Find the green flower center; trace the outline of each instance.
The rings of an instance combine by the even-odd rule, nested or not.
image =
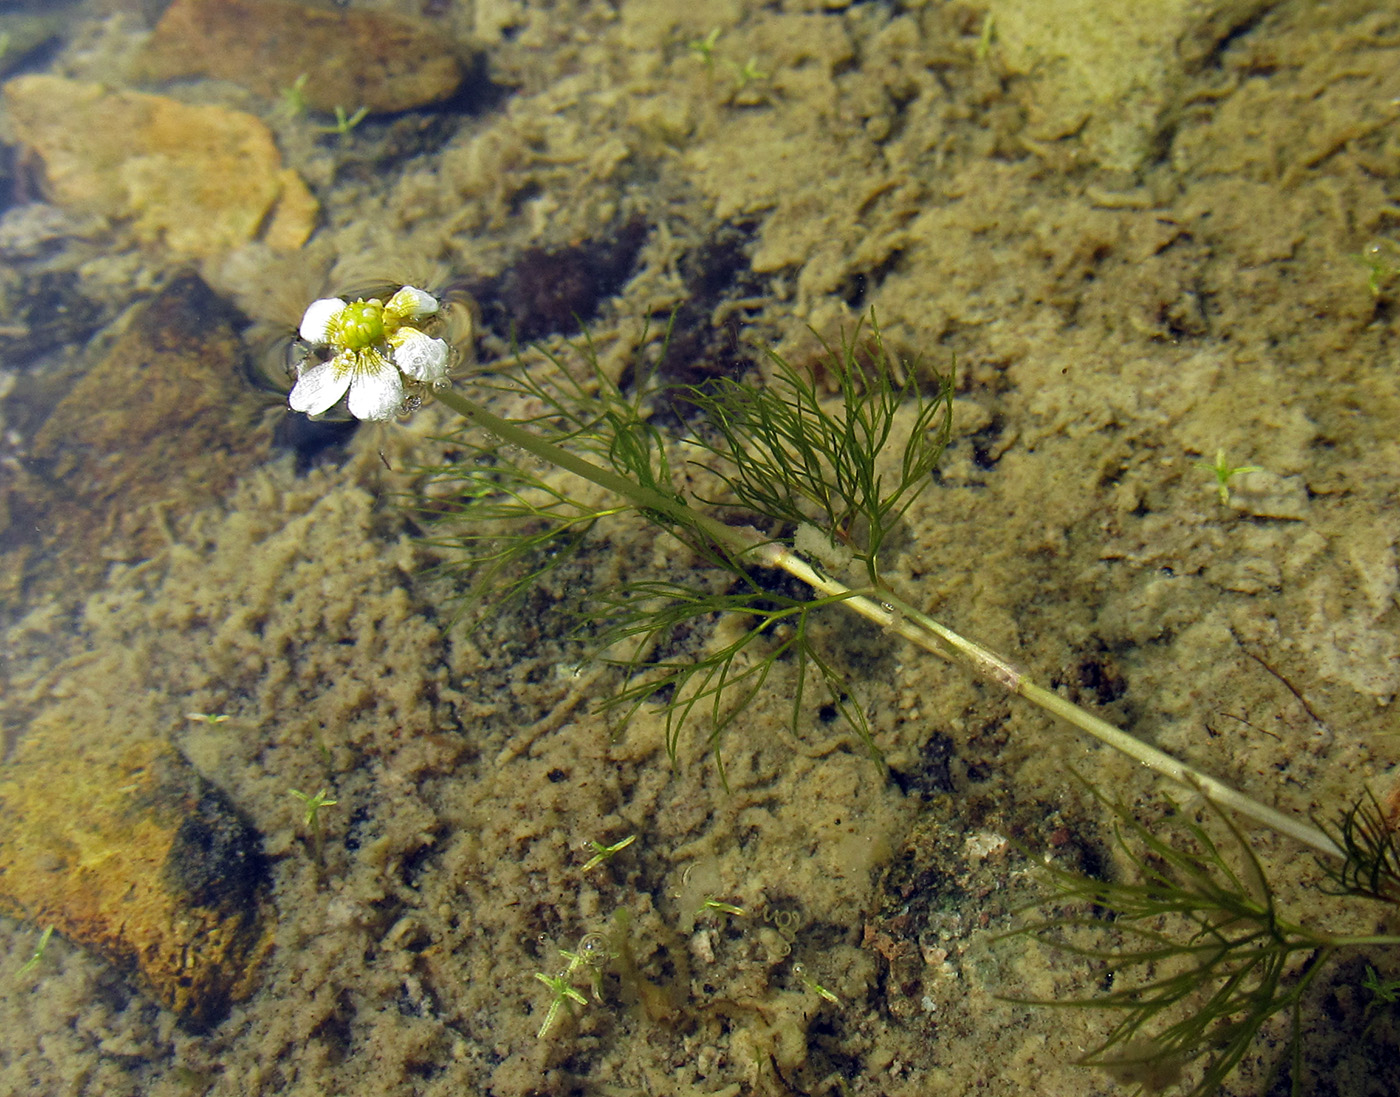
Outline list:
[[[378,299],[356,301],[346,306],[335,321],[334,342],[345,349],[362,350],[383,342],[387,335],[384,320],[384,307]]]

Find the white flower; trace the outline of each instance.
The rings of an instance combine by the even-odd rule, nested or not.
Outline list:
[[[403,406],[406,376],[414,385],[438,385],[446,382],[451,358],[449,344],[408,324],[434,315],[439,310],[436,298],[421,289],[405,285],[384,303],[376,298],[347,302],[339,298],[318,299],[307,308],[298,332],[304,341],[331,350],[330,359],[305,364],[288,398],[291,409],[313,415],[323,414],[348,394],[347,408],[357,419],[388,420]]]

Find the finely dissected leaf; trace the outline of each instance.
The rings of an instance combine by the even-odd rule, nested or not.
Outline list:
[[[523,593],[577,552],[598,519],[624,511],[626,506],[593,507],[574,499],[524,470],[492,460],[497,454],[483,446],[475,446],[476,462],[450,474],[435,472],[435,490],[439,495],[430,508],[437,530],[425,543],[452,551],[448,569],[469,575],[469,587],[456,610],[459,616],[472,617],[482,605],[504,603]]]
[[[814,381],[771,352],[772,380],[762,388],[726,378],[688,391],[687,398],[703,411],[715,434],[700,433],[695,441],[720,459],[720,475],[738,503],[762,515],[795,523],[815,522],[864,562],[870,584],[879,586],[880,552],[894,525],[925,486],[951,434],[952,376],[935,375],[936,393],[931,399],[920,391],[916,369],[908,369],[902,381],[873,321],[866,362],[858,332],[838,350],[827,347],[825,365],[838,384],[837,398],[822,400]],[[897,475],[884,472],[890,447],[900,445]]]
[[[647,417],[648,378],[626,393],[600,369],[595,349],[587,341],[576,347],[578,362],[547,355],[539,362],[475,380],[476,387],[527,411],[511,422],[528,426],[543,441],[606,466],[635,484],[683,505],[662,512],[615,500],[601,507],[558,488],[558,473],[477,429],[466,428],[442,442],[457,452],[455,461],[424,471],[425,495],[440,524],[432,542],[457,550],[456,565],[472,577],[465,609],[519,594],[578,551],[599,519],[633,509],[684,543],[723,592],[669,579],[641,579],[595,595],[583,615],[602,651],[625,672],[622,688],[606,704],[626,716],[649,702],[664,706],[668,748],[674,761],[682,728],[701,715],[717,760],[722,735],[742,709],[765,689],[779,660],[791,662],[791,725],[795,730],[814,679],[876,757],[868,719],[838,664],[814,639],[812,617],[845,597],[773,593],[748,558],[716,542],[701,521],[686,521],[702,501],[683,498],[668,460],[668,442]],[[900,373],[873,324],[869,340],[829,350],[825,368],[838,384],[835,398],[821,398],[813,381],[774,355],[768,385],[725,380],[705,389],[685,388],[681,396],[702,414],[690,443],[707,454],[707,466],[734,495],[724,505],[745,507],[764,529],[778,525],[788,543],[796,523],[815,523],[862,561],[872,586],[879,586],[879,554],[893,526],[924,486],[950,435],[952,379],[935,376],[935,396],[925,397],[913,370]],[[720,616],[740,617],[738,636],[688,656],[654,657],[673,636],[698,629],[709,635]]]
[[[1266,875],[1245,838],[1222,812],[1213,816],[1232,838],[1230,850],[1223,849],[1203,825],[1177,811],[1153,832],[1121,805],[1094,794],[1115,816],[1115,840],[1136,870],[1137,881],[1104,881],[1053,868],[1049,871],[1060,902],[1085,905],[1103,914],[1055,916],[1024,926],[1007,936],[1033,934],[1048,938],[1058,950],[1104,964],[1113,976],[1113,990],[1092,997],[1034,1001],[1038,1004],[1106,1010],[1121,1014],[1104,1039],[1080,1061],[1126,1075],[1148,1065],[1171,1075],[1190,1062],[1204,1062],[1204,1070],[1189,1095],[1213,1093],[1248,1051],[1264,1023],[1280,1013],[1289,1015],[1295,1090],[1301,1083],[1299,1039],[1302,1002],[1315,978],[1338,948],[1386,940],[1340,938],[1281,920]],[[1079,944],[1063,937],[1070,930],[1113,934],[1117,943]]]
[[[845,678],[817,649],[809,632],[813,614],[841,599],[792,597],[764,589],[745,571],[740,589],[714,593],[692,586],[663,580],[637,582],[597,598],[596,617],[604,625],[600,641],[606,648],[625,647],[625,654],[611,659],[626,675],[623,687],[605,702],[606,707],[622,710],[624,720],[646,702],[660,702],[666,710],[667,748],[674,762],[681,730],[697,708],[709,717],[710,741],[719,762],[718,745],[724,731],[763,688],[778,660],[791,656],[795,664],[791,725],[797,727],[810,668],[815,668],[830,696],[874,755],[875,749],[863,709],[851,700]],[[746,622],[738,636],[719,646],[687,658],[651,658],[650,652],[673,636],[699,626],[706,631],[712,620],[723,614],[740,615]]]
[[[432,516],[437,532],[427,543],[457,551],[450,567],[470,575],[470,586],[457,612],[468,617],[485,605],[500,604],[524,592],[580,550],[597,520],[636,509],[618,499],[599,505],[582,500],[558,485],[562,477],[482,432],[465,429],[438,441],[456,453],[454,461],[421,469],[425,485],[419,489],[420,507]],[[626,396],[598,367],[596,356],[585,343],[583,378],[576,377],[558,356],[546,355],[542,363],[528,368],[522,358],[510,373],[477,379],[480,390],[520,401],[534,410],[516,422],[530,425],[544,440],[606,462],[644,484],[670,489],[671,474],[663,438],[646,420],[637,401]]]
[[[1335,828],[1323,827],[1345,854],[1344,863],[1320,862],[1330,880],[1334,893],[1367,897],[1394,905],[1400,902],[1400,846],[1395,825],[1369,791],[1365,797],[1342,814]]]

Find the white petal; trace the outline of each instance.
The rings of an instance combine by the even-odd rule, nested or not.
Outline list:
[[[430,384],[442,381],[447,377],[450,354],[448,345],[444,340],[431,337],[413,328],[402,328],[389,340],[393,346],[393,361],[409,377]]]
[[[382,367],[375,369],[362,369],[356,372],[351,380],[348,406],[352,415],[363,420],[385,420],[391,418],[402,404],[404,393],[400,373],[386,360],[382,360]]]
[[[351,370],[338,358],[309,367],[303,372],[289,395],[289,406],[295,411],[316,415],[323,413],[336,403],[345,393],[350,384]]]
[[[404,286],[391,297],[385,306],[386,311],[405,320],[418,320],[434,314],[438,311],[439,303],[431,294],[411,286]]]
[[[313,344],[325,344],[329,342],[329,328],[332,320],[346,308],[346,302],[338,298],[317,299],[305,311],[300,327],[299,333],[302,339]]]
[[[324,297],[316,301],[312,301],[301,319],[301,337],[311,343],[330,343],[330,322],[346,310],[346,303],[338,297]]]

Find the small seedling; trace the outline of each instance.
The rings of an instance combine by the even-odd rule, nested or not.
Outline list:
[[[735,91],[742,91],[751,83],[768,78],[769,74],[760,70],[756,58],[751,57],[742,65],[730,61],[730,65],[733,70],[736,84]]]
[[[312,796],[298,789],[292,789],[288,792],[302,802],[304,809],[304,826],[310,831],[312,849],[318,880],[324,861],[324,842],[320,816],[321,809],[337,805],[338,801],[329,797],[327,790],[323,788]]]
[[[693,39],[686,44],[687,50],[699,60],[713,73],[718,63],[722,63],[723,67],[732,73],[734,80],[733,95],[742,92],[751,84],[768,78],[769,74],[759,68],[757,58],[751,57],[742,64],[727,58],[718,57],[716,51],[721,32],[719,28],[714,28],[703,38]]]
[[[693,40],[687,43],[687,49],[703,63],[708,68],[713,68],[714,62],[714,52],[721,33],[720,28],[713,28],[704,38]]]
[[[339,801],[330,798],[328,792],[323,788],[313,795],[309,795],[298,789],[290,789],[289,794],[300,800],[304,808],[304,825],[311,833],[313,852],[318,871],[323,861],[323,836],[320,818],[320,811],[325,808],[335,806]]]
[[[608,861],[619,852],[634,843],[637,836],[633,834],[610,846],[605,845],[594,840],[589,840],[589,845],[594,851],[594,855],[583,866],[581,871],[586,872]]]
[[[55,927],[52,923],[43,930],[33,955],[16,971],[16,978],[22,977],[37,967],[42,960]]]
[[[537,1034],[537,1038],[542,1039],[551,1027],[562,1004],[567,1000],[586,1006],[587,1000],[583,994],[568,981],[569,976],[567,971],[561,975],[550,976],[536,972],[534,977],[549,987],[554,996],[543,1022]]]
[[[1367,1023],[1364,1032],[1368,1032],[1379,1020],[1382,1010],[1387,1007],[1391,1007],[1400,1002],[1400,979],[1384,979],[1368,964],[1361,984],[1372,995],[1366,1006]]]
[[[543,1038],[552,1026],[562,1005],[567,1001],[586,1006],[587,999],[574,983],[575,976],[582,969],[588,971],[590,984],[595,1000],[602,1002],[602,965],[611,958],[603,938],[597,934],[588,934],[580,941],[577,952],[559,948],[559,954],[569,962],[565,970],[553,977],[537,971],[534,978],[550,988],[553,998],[536,1037]]]
[[[305,807],[304,823],[309,828],[319,841],[321,830],[319,812],[324,808],[337,805],[338,801],[329,797],[327,791],[323,788],[313,795],[307,794],[297,789],[290,789],[289,793],[301,801]]]
[[[805,988],[833,1005],[841,1005],[840,999],[836,995],[819,984],[808,975],[805,965],[799,962],[793,964],[792,971],[802,983]]]
[[[746,916],[747,912],[744,908],[715,899],[706,899],[696,913],[703,916],[708,910],[740,917]]]
[[[281,101],[279,108],[280,112],[288,118],[293,119],[303,116],[309,107],[304,94],[304,89],[309,77],[309,73],[301,73],[291,84],[280,91]]]
[[[1222,506],[1228,506],[1230,501],[1229,486],[1232,480],[1237,476],[1249,473],[1264,471],[1260,466],[1230,466],[1226,461],[1224,449],[1218,449],[1213,463],[1204,461],[1197,462],[1203,467],[1212,471],[1215,477],[1219,501]]]
[[[1400,276],[1400,242],[1384,237],[1371,240],[1355,258],[1369,271],[1367,285],[1373,297],[1379,298]]]
[[[319,132],[338,135],[343,138],[348,136],[363,120],[368,115],[368,107],[362,106],[352,114],[348,115],[342,107],[337,105],[334,110],[335,121],[332,125],[317,127]]]
[[[185,713],[186,719],[191,721],[204,723],[212,726],[220,724],[230,719],[229,715],[225,714],[211,714],[195,712]]]

